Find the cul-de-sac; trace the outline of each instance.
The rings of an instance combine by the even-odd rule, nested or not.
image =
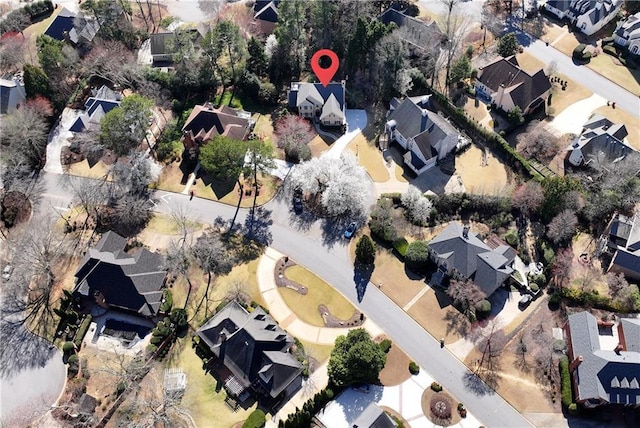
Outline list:
[[[640,417],[640,0],[0,0],[0,413],[1,428],[414,428],[639,427]]]

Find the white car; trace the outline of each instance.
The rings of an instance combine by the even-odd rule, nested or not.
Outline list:
[[[13,271],[13,267],[10,265],[6,265],[2,272],[2,276],[3,280],[8,281],[10,278]]]

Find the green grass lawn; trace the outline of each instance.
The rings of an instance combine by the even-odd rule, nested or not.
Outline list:
[[[302,341],[301,342],[305,350],[305,353],[310,356],[316,360],[321,364],[329,359],[331,352],[333,348],[333,345],[324,345]]]
[[[309,324],[317,326],[324,326],[323,320],[318,310],[319,304],[324,304],[334,316],[344,320],[348,319],[353,316],[355,309],[345,298],[328,284],[306,269],[298,265],[288,268],[285,272],[286,277],[291,280],[300,283],[308,288],[308,295],[303,295],[291,289],[280,287],[278,288],[283,298],[292,311],[303,321]]]

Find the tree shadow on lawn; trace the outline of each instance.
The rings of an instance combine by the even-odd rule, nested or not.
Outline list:
[[[354,275],[353,277],[357,294],[358,302],[362,302],[367,287],[371,279],[372,274],[375,268],[375,264],[364,264],[355,262],[357,263],[354,266]]]
[[[203,172],[199,172],[196,179],[201,179],[204,185],[211,188],[213,192],[218,200],[222,199],[225,196],[233,191],[236,185],[236,180],[230,179],[232,180],[223,181],[217,180],[211,175]]]
[[[473,373],[468,370],[463,376],[462,380],[464,385],[466,389],[479,396],[490,395],[495,394],[495,390],[485,383],[480,377]]]
[[[0,322],[0,336],[2,339],[3,345],[0,350],[0,374],[2,377],[9,378],[27,369],[38,368],[44,367],[52,355],[55,350],[51,343],[29,332],[24,325],[19,324],[3,318]]]

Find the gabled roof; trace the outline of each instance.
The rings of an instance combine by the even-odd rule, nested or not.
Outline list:
[[[436,22],[432,21],[428,23],[420,19],[406,15],[403,13],[390,7],[378,17],[378,20],[387,25],[393,22],[399,28],[402,37],[405,41],[413,46],[429,50],[438,47],[441,43],[444,36]]]
[[[75,275],[77,282],[74,291],[88,297],[93,297],[98,291],[104,296],[106,303],[112,306],[137,312],[142,315],[148,316],[156,314],[161,302],[166,270],[162,267],[164,258],[143,248],[138,249],[134,254],[129,254],[124,251],[127,240],[114,232],[110,231],[105,233],[95,247],[88,250],[80,266]]]
[[[81,132],[89,128],[93,124],[99,124],[102,118],[107,113],[120,105],[119,96],[116,92],[111,90],[108,87],[104,86],[97,91],[96,95],[109,98],[89,97],[85,103],[85,113],[79,116],[69,129],[70,131],[77,132]]]
[[[621,3],[620,0],[573,0],[569,10],[577,17],[582,15],[586,15],[591,23],[591,24],[595,24],[616,11],[617,6]]]
[[[238,140],[244,140],[248,134],[251,124],[249,117],[249,113],[223,106],[216,109],[209,105],[197,105],[193,109],[185,124],[182,129],[184,134],[183,138],[192,140],[199,144],[205,143],[217,135],[223,135]]]
[[[324,120],[330,116],[330,115],[334,115],[341,118],[344,117],[341,107],[336,98],[334,94],[331,94],[325,103],[324,103],[320,117],[320,120]]]
[[[453,135],[457,138],[459,136],[459,132],[438,114],[421,107],[428,105],[428,98],[424,97],[410,97],[403,100],[388,116],[388,121],[395,121],[396,129],[406,140],[413,139],[423,156],[427,160],[438,155],[437,146],[438,142]]]
[[[77,15],[75,13],[63,7],[62,9],[50,24],[45,31],[44,34],[53,38],[60,41],[65,41],[65,33],[69,33],[74,27],[74,19]]]
[[[70,41],[76,44],[83,42],[91,42],[101,27],[99,23],[96,19],[86,16],[81,12],[79,12],[74,21],[74,28],[68,32]]]
[[[453,267],[466,278],[472,280],[489,297],[510,276],[513,270],[510,266],[516,256],[515,251],[506,245],[500,245],[494,250],[478,238],[475,234],[468,230],[465,238],[465,228],[460,222],[451,222],[444,230],[429,242],[430,251],[438,258],[439,263],[446,262],[448,267]]]
[[[582,357],[582,361],[577,367],[573,375],[576,380],[579,398],[581,400],[595,399],[611,403],[628,404],[640,404],[640,353],[629,349],[628,344],[626,350],[622,350],[616,353],[614,349],[601,349],[598,324],[596,318],[588,312],[584,311],[568,316],[569,330],[571,347],[574,358]],[[637,320],[620,324],[627,339],[627,328],[632,327],[628,332],[631,337],[637,330]],[[637,342],[637,337],[631,340]]]
[[[15,78],[11,80],[2,78],[0,81],[0,114],[5,114],[13,112],[16,108],[26,100],[26,93],[23,84]]]
[[[327,114],[331,112],[340,116],[344,119],[345,115],[345,89],[344,82],[331,82],[325,87],[320,83],[292,82],[288,94],[288,106],[291,108],[297,108],[307,101],[316,106],[324,106],[333,96],[333,100],[330,101],[330,106]]]
[[[603,153],[607,159],[612,160],[623,158],[636,150],[622,141],[628,134],[627,130],[624,124],[615,124],[601,115],[595,114],[584,124],[582,132],[579,136],[574,139],[568,150],[580,150],[584,159],[588,161],[590,155],[599,153]]]
[[[279,327],[272,317],[258,307],[251,314],[233,300],[218,312],[197,331],[198,335],[218,358],[222,359],[224,364],[232,373],[238,383],[245,388],[257,381],[268,391],[271,397],[276,397],[290,385],[300,374],[302,370],[301,364],[288,352],[293,342],[292,337]]]
[[[545,7],[552,7],[559,10],[563,12],[568,11],[572,0],[549,0],[545,3]]]
[[[629,16],[626,20],[619,21],[616,29],[614,34],[622,38],[629,40],[636,39],[640,38],[640,11],[634,15]]]
[[[264,21],[275,23],[279,22],[278,21],[278,14],[277,3],[273,1],[270,1],[264,5],[261,9],[257,10],[255,14],[254,19],[258,19]]]
[[[521,69],[514,55],[507,58],[499,58],[479,69],[478,80],[494,92],[497,92],[500,87],[504,86],[505,92],[509,93],[514,103],[523,111],[536,99],[541,96],[552,87],[548,78],[542,68],[532,75]]]
[[[393,419],[382,410],[375,402],[371,402],[353,422],[351,426],[361,428],[394,428],[398,426]]]

